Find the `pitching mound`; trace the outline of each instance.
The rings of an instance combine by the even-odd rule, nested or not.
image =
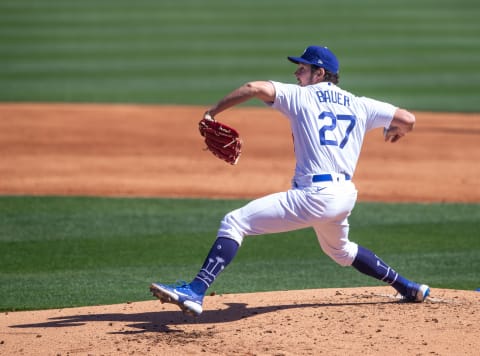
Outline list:
[[[5,355],[288,355],[374,355],[397,354],[433,355],[476,355],[480,346],[478,316],[480,296],[479,292],[432,289],[432,297],[422,304],[400,303],[390,287],[329,289],[207,296],[205,300],[205,311],[200,318],[185,317],[174,305],[162,304],[155,300],[117,305],[27,312],[4,313],[0,314],[0,354]],[[239,130],[246,144],[239,166],[232,167],[220,161],[204,150],[196,125],[204,109],[196,107],[114,106],[90,105],[0,104],[1,194],[193,197],[255,197],[288,188],[294,163],[288,122],[270,109],[239,109],[225,115],[226,121]],[[378,129],[367,136],[354,180],[360,192],[359,200],[379,201],[454,202],[480,202],[480,173],[478,164],[480,157],[480,117],[476,115],[418,113],[416,131],[398,144],[385,144]],[[174,132],[182,131],[182,141]]]
[[[7,355],[234,355],[435,355],[477,355],[479,343],[478,306],[478,292],[432,289],[432,297],[422,304],[399,303],[389,287],[369,288],[327,289],[210,296],[205,298],[205,312],[198,318],[184,316],[176,306],[156,301],[71,309],[8,313],[0,317],[0,352]]]

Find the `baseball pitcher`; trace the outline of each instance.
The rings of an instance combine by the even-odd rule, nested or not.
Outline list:
[[[216,130],[224,125],[215,120],[219,114],[234,106],[254,98],[258,99],[284,114],[291,126],[296,163],[291,189],[266,196],[252,201],[243,207],[227,214],[221,222],[217,234],[217,238],[198,273],[190,283],[177,285],[151,283],[150,291],[162,301],[177,304],[185,313],[196,316],[202,313],[204,295],[221,271],[225,269],[234,258],[245,237],[254,235],[284,232],[310,227],[314,229],[321,249],[334,261],[342,266],[351,266],[360,272],[389,284],[408,302],[423,302],[431,291],[427,285],[413,282],[398,273],[371,251],[350,240],[348,218],[356,202],[357,194],[353,179],[365,132],[382,127],[385,141],[395,143],[414,128],[415,116],[408,111],[374,99],[357,96],[339,87],[339,62],[330,48],[319,46],[309,46],[300,57],[290,56],[288,60],[296,65],[295,75],[298,84],[287,84],[274,81],[253,81],[240,86],[207,110],[199,125],[200,131],[206,139],[207,148],[218,157],[232,164],[237,164],[241,150],[241,142],[236,131],[228,127]],[[219,144],[208,144],[218,136],[222,136]]]

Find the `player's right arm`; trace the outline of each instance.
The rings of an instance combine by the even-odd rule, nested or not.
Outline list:
[[[415,123],[415,115],[405,109],[397,108],[394,114],[394,116],[388,129],[385,129],[384,132],[385,141],[393,142],[397,141],[404,136],[409,132],[412,131]]]
[[[233,106],[237,105],[253,98],[257,98],[267,103],[272,103],[275,98],[275,87],[270,81],[254,81],[253,82],[249,82],[239,87],[223,98],[215,105],[206,112],[213,117],[225,110]]]

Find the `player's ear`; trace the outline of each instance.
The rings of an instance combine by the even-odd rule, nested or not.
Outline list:
[[[318,81],[322,81],[324,79],[325,75],[325,69],[323,68],[318,67],[314,70],[314,74],[316,78]]]

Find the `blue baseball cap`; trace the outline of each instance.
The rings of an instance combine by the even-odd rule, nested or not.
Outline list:
[[[308,46],[305,50],[301,57],[297,57],[289,56],[288,59],[292,62],[297,64],[300,63],[314,65],[325,69],[334,74],[338,74],[339,70],[339,64],[338,60],[332,51],[326,47],[318,46]]]

